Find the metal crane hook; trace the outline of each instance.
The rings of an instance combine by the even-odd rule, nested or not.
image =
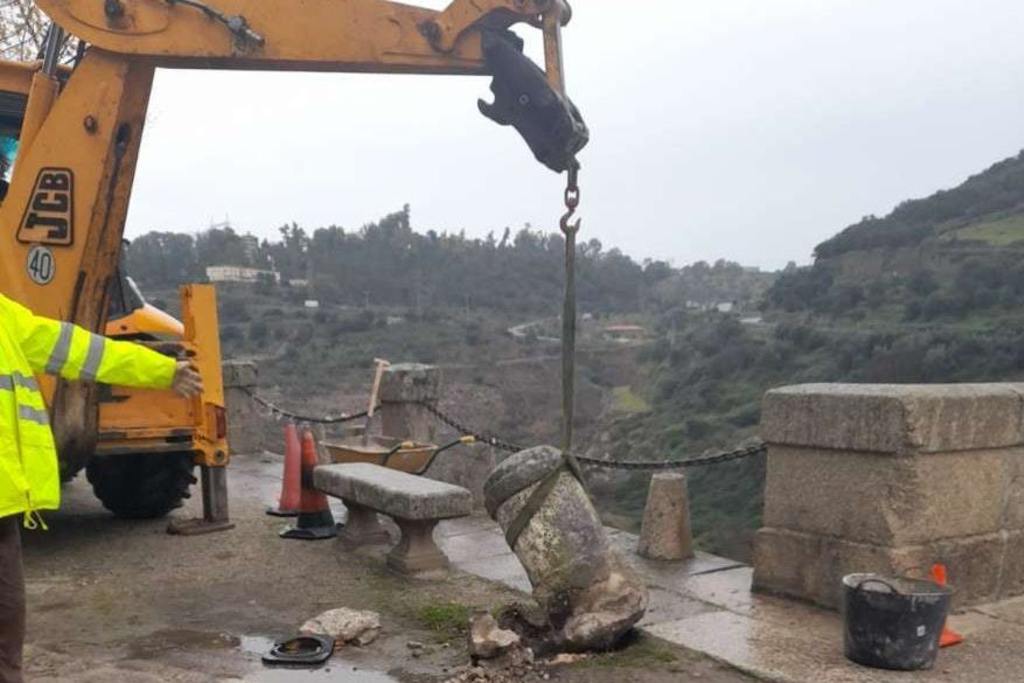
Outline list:
[[[567,211],[562,217],[560,221],[560,229],[567,236],[577,233],[581,226],[581,219],[577,219],[574,224],[569,222],[575,214],[580,201],[581,194],[578,185],[578,174],[580,166],[578,162],[573,160],[568,170],[568,180],[565,192],[565,204]]]

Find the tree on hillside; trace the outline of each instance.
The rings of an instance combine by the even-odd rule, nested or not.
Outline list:
[[[48,17],[30,0],[5,0],[0,6],[0,58],[15,61],[32,61],[40,58],[47,33],[51,23]],[[77,40],[65,39],[61,54],[61,61],[66,61],[73,56],[77,48]]]
[[[369,303],[407,308],[418,316],[433,307],[485,308],[527,314],[553,314],[558,311],[563,289],[563,237],[557,233],[546,233],[526,227],[497,241],[492,234],[483,239],[466,237],[465,232],[413,231],[411,209],[407,206],[355,231],[333,225],[310,232],[294,223],[279,228],[280,239],[263,241],[258,259],[273,266],[285,279],[312,277],[316,297],[329,302],[353,305]],[[151,233],[137,240],[129,250],[132,271],[145,286],[172,287],[186,281],[210,265],[246,264],[243,239],[229,229],[211,229],[193,238],[181,235],[175,242],[165,233]],[[605,250],[597,239],[579,245],[578,294],[581,309],[593,312],[636,310],[651,288],[671,276],[669,265],[654,261],[643,267],[617,249]],[[168,262],[167,251],[174,249],[181,266]]]

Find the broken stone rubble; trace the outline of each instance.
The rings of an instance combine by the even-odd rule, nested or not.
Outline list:
[[[353,644],[359,646],[366,646],[373,642],[379,635],[381,629],[379,613],[369,611],[361,611],[344,608],[338,608],[323,613],[304,623],[300,629],[300,633],[323,634],[334,638],[337,645]]]
[[[485,612],[474,614],[470,621],[469,636],[469,653],[473,659],[491,659],[504,654],[514,647],[520,645],[521,639],[515,632],[500,628],[494,617]]]

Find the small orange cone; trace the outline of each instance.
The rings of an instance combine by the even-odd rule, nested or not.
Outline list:
[[[940,648],[943,648],[959,644],[964,641],[964,637],[958,633],[950,629],[944,623],[940,638]],[[945,564],[937,563],[932,566],[931,572],[932,580],[940,586],[946,586],[947,582],[947,573]]]
[[[279,534],[283,538],[306,540],[322,540],[337,536],[337,528],[326,495],[316,490],[313,484],[313,471],[318,463],[316,446],[312,432],[306,429],[302,437],[301,489],[298,518],[295,526],[287,528]]]
[[[282,517],[294,517],[299,513],[301,486],[300,478],[301,472],[301,454],[299,438],[296,426],[292,423],[287,423],[284,430],[285,438],[285,455],[282,487],[277,507],[267,509],[267,514]]]

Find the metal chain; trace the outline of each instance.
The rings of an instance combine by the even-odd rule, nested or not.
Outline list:
[[[573,159],[568,169],[564,199],[566,210],[560,221],[560,228],[565,240],[565,288],[562,318],[562,451],[572,467],[572,451],[575,399],[576,311],[576,274],[575,269],[576,239],[581,226],[581,220],[571,221],[579,205],[581,196],[578,184],[579,163]]]
[[[766,454],[767,448],[764,443],[759,442],[753,445],[733,450],[695,457],[683,460],[661,461],[638,461],[634,462],[599,459],[576,455],[576,460],[581,464],[598,468],[613,469],[627,471],[659,471],[712,465]],[[433,415],[440,421],[463,435],[474,436],[478,441],[507,452],[519,452],[527,448],[494,436],[475,431],[457,419],[441,410],[434,402],[422,400],[407,400],[405,401],[391,401],[387,403],[414,405],[421,407]]]
[[[683,460],[653,462],[649,461],[628,462],[590,458],[582,456],[575,456],[581,464],[601,468],[630,471],[658,471],[714,465],[761,455],[767,453],[767,446],[760,442],[751,446],[730,451],[716,453]]]
[[[434,402],[423,400],[407,400],[403,401],[386,401],[382,403],[416,405],[424,409],[435,417],[441,422],[465,436],[472,436],[480,443],[485,443],[497,449],[512,453],[523,451],[524,447],[504,440],[498,437],[473,430],[455,418],[442,411]]]
[[[328,425],[340,424],[366,418],[369,411],[353,414],[347,414],[335,417],[319,417],[305,416],[287,411],[279,407],[267,400],[259,396],[247,386],[240,389],[257,403],[265,408],[275,415],[296,421],[306,423]]]

